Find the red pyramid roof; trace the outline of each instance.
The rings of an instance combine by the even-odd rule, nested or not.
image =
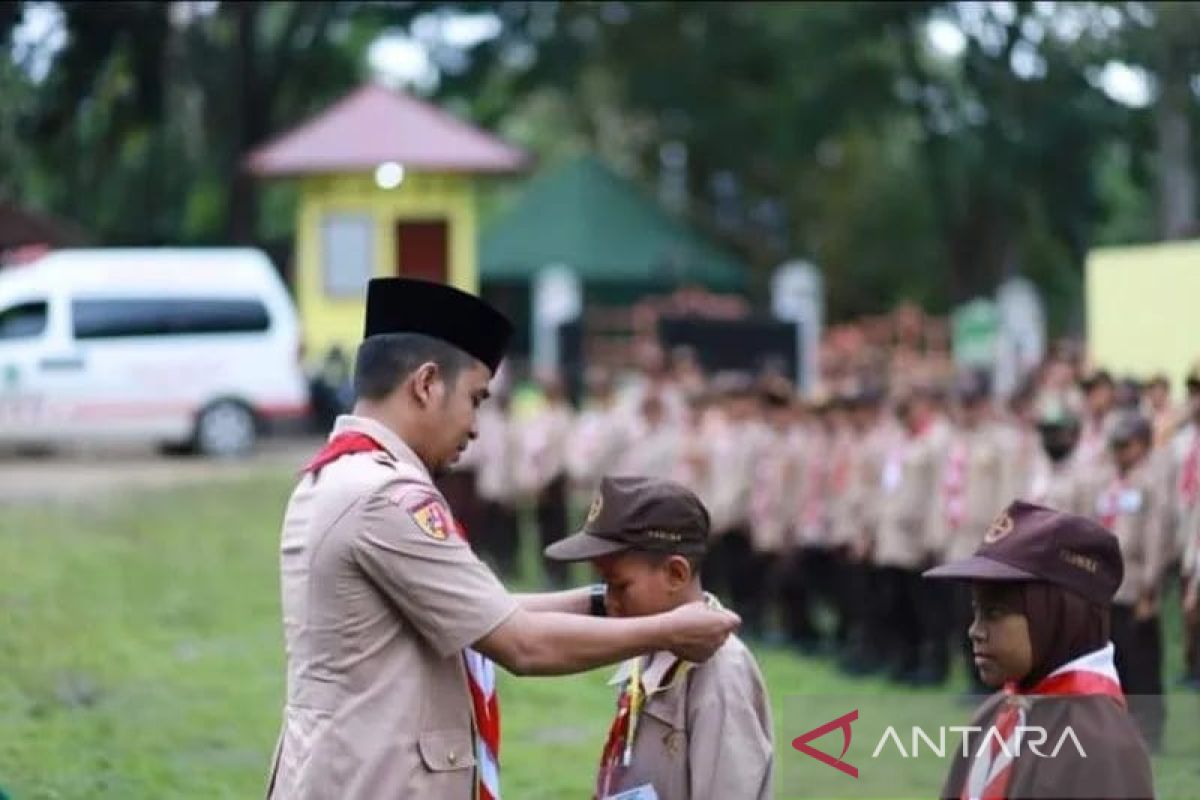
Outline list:
[[[460,120],[436,106],[405,93],[367,83],[313,117],[254,150],[247,158],[247,168],[256,175],[291,175],[313,173],[372,171],[383,162],[397,162],[410,170],[456,172],[508,172],[521,170],[528,158],[524,152]]]

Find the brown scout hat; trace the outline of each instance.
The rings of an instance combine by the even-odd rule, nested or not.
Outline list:
[[[627,550],[634,550],[700,557],[706,552],[710,526],[709,514],[697,496],[685,487],[672,481],[642,477],[604,477],[593,501],[582,530],[545,548],[546,557],[558,561],[583,561]]]
[[[1137,412],[1125,412],[1113,418],[1108,431],[1108,440],[1111,447],[1120,447],[1129,442],[1139,438],[1147,442],[1151,441],[1153,437],[1153,429],[1149,420]]]
[[[1123,563],[1116,537],[1101,525],[1087,518],[1016,500],[993,522],[974,556],[927,570],[923,576],[927,578],[1008,582],[1039,581],[1054,584],[1075,592],[1096,603],[1108,604],[1123,579]]]

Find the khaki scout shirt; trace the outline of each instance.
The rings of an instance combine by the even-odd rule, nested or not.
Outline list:
[[[986,423],[973,430],[955,428],[944,444],[936,502],[938,507],[930,522],[935,552],[946,561],[962,560],[972,555],[982,542],[984,534],[991,523],[1013,498],[1005,496],[1004,445],[999,427]],[[961,474],[953,475],[959,469]]]
[[[540,492],[566,473],[566,454],[574,423],[573,410],[565,403],[554,403],[543,406],[518,425],[519,447],[519,458],[517,468],[517,479],[520,489],[527,494]]]
[[[581,412],[573,423],[570,445],[566,450],[565,461],[568,473],[578,487],[594,492],[603,476],[613,474],[616,465],[631,442],[630,430],[632,426],[623,412],[614,406],[609,407],[594,405]]]
[[[881,478],[880,516],[875,555],[876,562],[881,566],[912,570],[920,568],[934,549],[935,543],[930,534],[933,513],[940,513],[939,480],[948,427],[943,421],[935,421],[927,429],[916,435],[907,434],[895,441],[884,463]]]
[[[1043,453],[1034,463],[1026,490],[1017,494],[1015,498],[1024,500],[1060,511],[1076,514],[1087,514],[1090,510],[1086,506],[1079,477],[1069,462],[1055,464]]]
[[[754,421],[736,422],[726,420],[714,429],[712,444],[712,457],[713,471],[709,509],[713,534],[718,536],[736,529],[747,529],[750,521],[750,499],[754,465],[759,457],[762,445],[769,435],[764,425]]]
[[[1174,546],[1182,558],[1181,566],[1184,575],[1189,575],[1200,556],[1200,495],[1191,484],[1195,464],[1192,459],[1200,458],[1200,427],[1193,421],[1176,434],[1166,451],[1170,453],[1172,491],[1174,510],[1172,522],[1175,528]]]
[[[769,702],[763,678],[752,654],[736,636],[731,636],[707,663],[674,670],[671,682],[663,685],[677,659],[668,652],[654,653],[642,676],[648,694],[635,728],[631,765],[619,774],[610,794],[652,784],[660,800],[766,800],[773,797],[773,736]],[[611,682],[622,685],[630,674],[631,662],[624,663]]]
[[[850,546],[860,542],[864,534],[864,489],[863,480],[868,469],[865,465],[867,457],[864,435],[852,429],[847,429],[839,432],[834,441],[830,482],[830,543],[836,547]]]
[[[788,430],[770,429],[773,436],[765,442],[760,456],[753,466],[750,503],[751,543],[756,552],[777,553],[785,550],[791,538],[793,519],[793,495],[797,478],[794,452],[788,440]]]
[[[1144,597],[1157,600],[1171,551],[1171,533],[1169,529],[1168,500],[1158,462],[1147,460],[1134,469],[1120,481],[1114,466],[1096,473],[1084,490],[1087,513],[1103,523],[1111,521],[1111,530],[1117,537],[1124,565],[1124,578],[1113,599],[1113,604],[1131,606]]]
[[[373,437],[386,451],[347,455],[323,467],[316,478],[305,474],[291,497],[283,523],[281,555],[282,605],[287,657],[287,698],[268,797],[280,800],[357,800],[427,798],[467,800],[472,797],[475,765],[472,714],[462,652],[512,614],[518,605],[461,538],[413,515],[424,503],[444,502],[417,456],[394,433],[372,420],[343,415],[332,432],[357,431]]]
[[[630,426],[630,438],[608,474],[631,476],[642,476],[660,479],[670,479],[675,472],[680,455],[682,429],[675,423],[665,420],[653,427],[642,419]]]
[[[476,450],[476,489],[480,498],[490,502],[510,505],[515,502],[518,492],[515,473],[517,462],[518,441],[516,425],[507,411],[493,400],[485,402],[480,408],[477,417],[477,438],[467,448],[466,455]]]

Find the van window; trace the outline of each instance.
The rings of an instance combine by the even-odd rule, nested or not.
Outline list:
[[[81,340],[94,339],[261,332],[269,329],[269,315],[263,304],[258,300],[189,298],[185,299],[139,299],[107,298],[75,300],[72,304],[75,338]]]
[[[46,331],[48,316],[48,304],[45,300],[20,303],[0,310],[0,340],[9,340],[28,339],[40,337]]]

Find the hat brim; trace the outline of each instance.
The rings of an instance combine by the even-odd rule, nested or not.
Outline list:
[[[1039,576],[1008,564],[985,557],[976,555],[971,557],[939,566],[923,572],[923,578],[954,580],[970,580],[1008,582],[1040,580]]]
[[[565,562],[585,561],[630,549],[628,544],[598,537],[585,532],[578,532],[546,547],[543,554],[551,560]]]

